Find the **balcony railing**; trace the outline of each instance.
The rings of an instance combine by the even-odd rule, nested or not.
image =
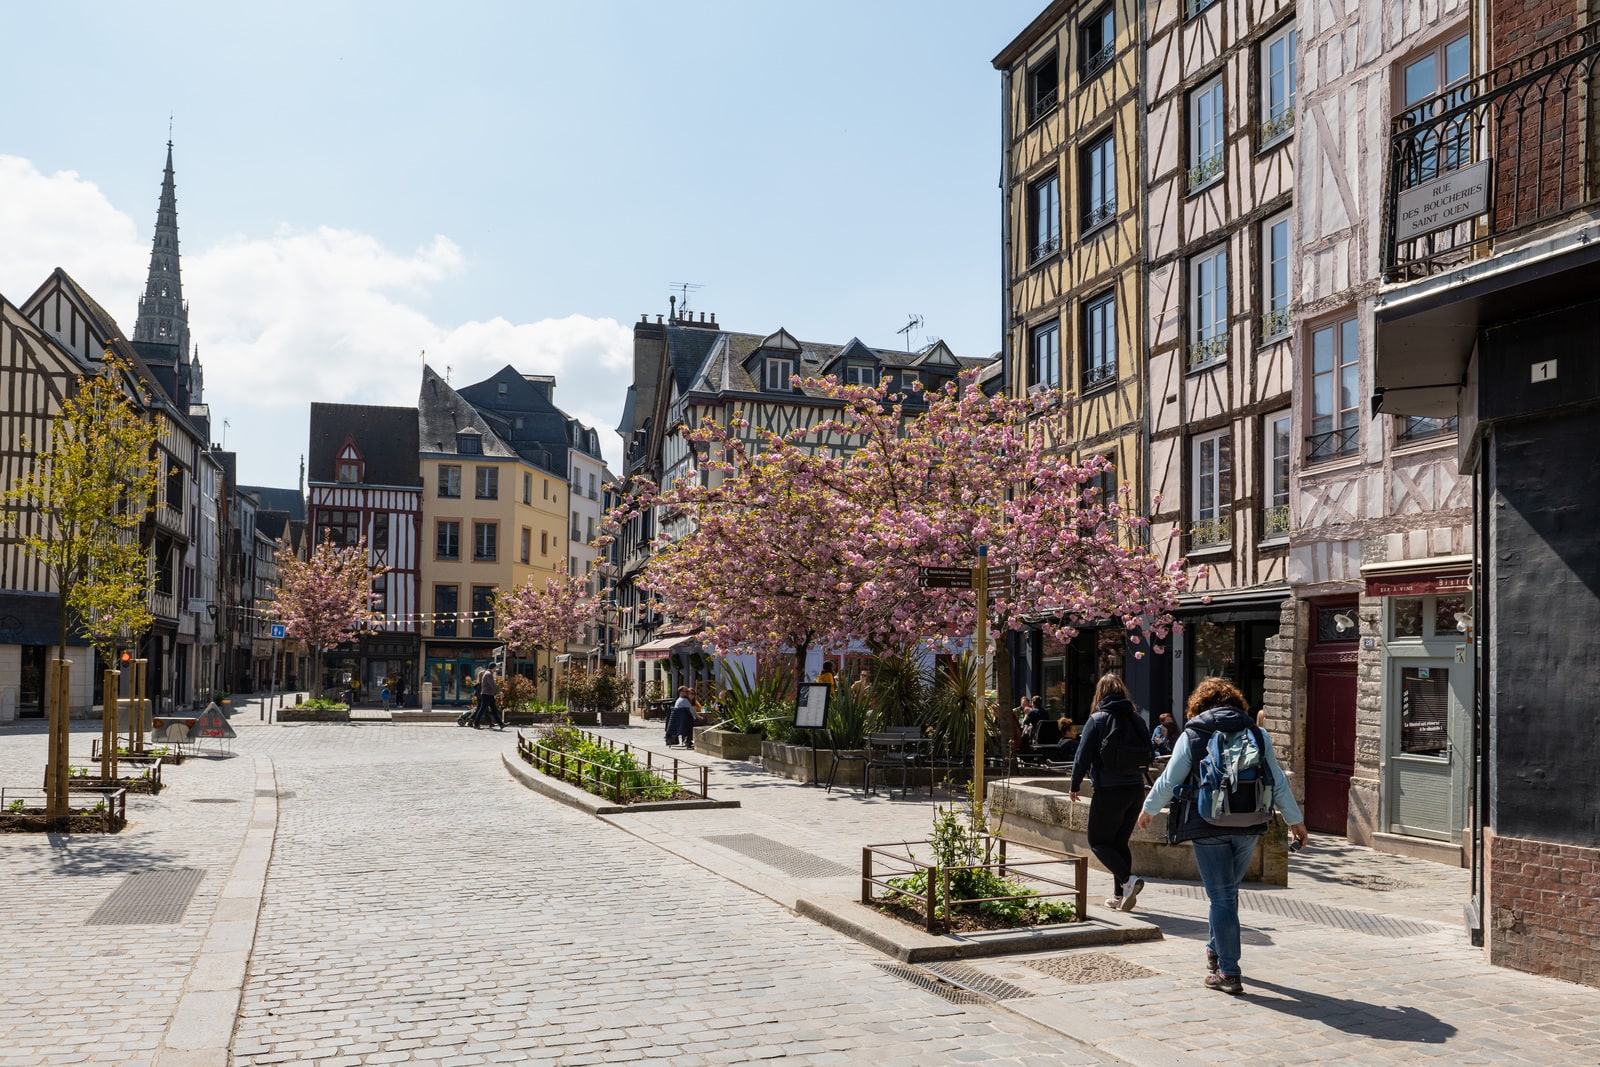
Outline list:
[[[1263,341],[1274,339],[1288,335],[1291,324],[1291,313],[1288,307],[1267,310],[1261,317],[1261,337]]]
[[[1402,441],[1415,441],[1455,433],[1457,429],[1458,421],[1456,417],[1442,418],[1406,416],[1401,419],[1396,438]]]
[[[1081,79],[1085,81],[1093,77],[1102,69],[1109,64],[1116,54],[1116,42],[1113,40],[1108,42],[1097,51],[1083,55],[1081,59]]]
[[[1092,230],[1114,219],[1117,213],[1117,205],[1114,199],[1110,199],[1095,205],[1090,206],[1084,215],[1083,228],[1085,232]]]
[[[1060,250],[1061,244],[1059,235],[1055,235],[1045,239],[1037,244],[1030,250],[1029,264],[1035,264],[1056,253]]]
[[[1307,462],[1315,462],[1353,454],[1357,451],[1359,440],[1359,426],[1351,426],[1311,435],[1306,438],[1308,449]]]
[[[1058,92],[1055,88],[1040,95],[1032,102],[1029,112],[1029,124],[1037,121],[1056,108],[1058,101]]]
[[[1083,387],[1086,391],[1114,381],[1117,376],[1116,364],[1113,356],[1108,355],[1106,359],[1091,362],[1085,366],[1083,376]]]
[[[1231,514],[1209,519],[1197,519],[1194,524],[1191,539],[1191,547],[1196,550],[1230,544],[1232,540]]]
[[[1227,334],[1219,333],[1217,335],[1192,342],[1189,347],[1189,369],[1194,370],[1220,362],[1227,357]]]
[[[1261,124],[1260,131],[1260,144],[1265,145],[1270,144],[1285,136],[1295,128],[1295,112],[1293,107],[1285,107],[1277,114],[1270,117]]]
[[[1290,531],[1290,506],[1286,503],[1279,505],[1274,505],[1263,508],[1261,540],[1269,540],[1287,537]]]
[[[1600,24],[1592,24],[1420,103],[1392,121],[1384,226],[1386,282],[1426,277],[1488,253],[1496,240],[1527,231],[1600,202],[1600,175],[1591,148],[1593,77],[1600,52]]]
[[[1185,5],[1185,18],[1191,18],[1198,14],[1210,6],[1216,0],[1186,0]]]
[[[1220,175],[1224,167],[1224,154],[1220,152],[1204,159],[1187,171],[1187,186],[1189,191],[1193,191],[1207,184],[1213,179]]]

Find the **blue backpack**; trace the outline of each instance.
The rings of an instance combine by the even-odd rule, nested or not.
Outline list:
[[[1197,814],[1210,825],[1248,832],[1263,830],[1270,822],[1274,806],[1272,769],[1265,751],[1265,737],[1256,726],[1232,732],[1214,731],[1196,769],[1196,786],[1193,800]]]

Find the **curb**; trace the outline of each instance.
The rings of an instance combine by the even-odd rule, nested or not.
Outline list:
[[[1121,944],[1164,939],[1159,927],[1129,915],[1113,912],[1093,915],[1084,922],[972,934],[933,935],[851,899],[831,896],[798,899],[795,912],[905,963],[974,958]]]
[[[628,805],[619,805],[571,785],[550,778],[530,769],[517,755],[502,752],[502,761],[512,777],[531,790],[596,816],[651,812],[689,810],[704,810],[741,807],[740,801],[694,800],[651,802]]]
[[[277,826],[277,794],[272,761],[265,756],[256,756],[254,800],[249,825],[183,989],[173,1009],[172,1022],[155,1051],[152,1067],[228,1067],[230,1047],[247,975]]]

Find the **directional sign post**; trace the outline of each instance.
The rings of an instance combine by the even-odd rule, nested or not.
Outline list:
[[[974,588],[974,573],[972,569],[963,567],[918,567],[917,586],[924,588],[943,588],[966,589]]]

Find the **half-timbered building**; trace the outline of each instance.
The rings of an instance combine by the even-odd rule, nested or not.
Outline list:
[[[1182,557],[1191,563],[1191,589],[1178,613],[1183,626],[1157,660],[1157,671],[1170,676],[1170,694],[1153,709],[1180,712],[1185,697],[1204,676],[1223,676],[1237,682],[1253,709],[1263,704],[1266,642],[1278,632],[1281,605],[1288,599],[1292,353],[1290,273],[1297,32],[1293,0],[1188,0],[1145,5],[1147,127],[1145,173],[1149,389],[1148,419],[1153,546],[1170,562]]]
[[[1003,313],[1005,380],[1012,395],[1060,387],[1068,400],[1058,412],[1040,418],[1038,429],[1079,460],[1103,455],[1112,465],[1100,488],[1113,493],[1120,482],[1140,502],[1146,494],[1144,322],[1144,210],[1141,84],[1141,3],[1131,0],[1055,0],[992,60],[1002,77]],[[1001,679],[1001,700],[1014,703],[1014,692],[1043,695],[1051,711],[1083,719],[1097,674],[1104,670],[1132,668],[1130,682],[1142,703],[1151,701],[1149,665],[1127,656],[1127,633],[1119,627],[1098,630],[1090,624],[1070,646],[1052,642],[1035,628],[1010,641],[1010,668]]]
[[[352,545],[365,538],[370,562],[388,569],[374,580],[372,603],[383,619],[324,657],[323,688],[337,691],[353,683],[358,700],[380,692],[386,679],[397,679],[406,692],[415,693],[420,680],[419,587],[422,522],[422,485],[418,456],[418,414],[415,408],[317,403],[311,404],[307,478],[308,518],[312,547],[326,539],[340,545]]]
[[[1374,312],[1380,308],[1384,248],[1380,239],[1387,156],[1379,148],[1392,120],[1468,81],[1473,51],[1468,0],[1399,0],[1387,4],[1302,5],[1299,14],[1300,53],[1292,333],[1299,357],[1293,372],[1291,542],[1287,578],[1301,606],[1283,619],[1283,639],[1269,652],[1270,670],[1285,682],[1277,694],[1304,711],[1294,735],[1310,826],[1375,846],[1461,864],[1473,751],[1470,714],[1476,647],[1462,626],[1471,616],[1472,501],[1469,483],[1456,467],[1457,423],[1453,417],[1370,415],[1367,399],[1373,392]],[[1440,168],[1461,144],[1441,145]]]

